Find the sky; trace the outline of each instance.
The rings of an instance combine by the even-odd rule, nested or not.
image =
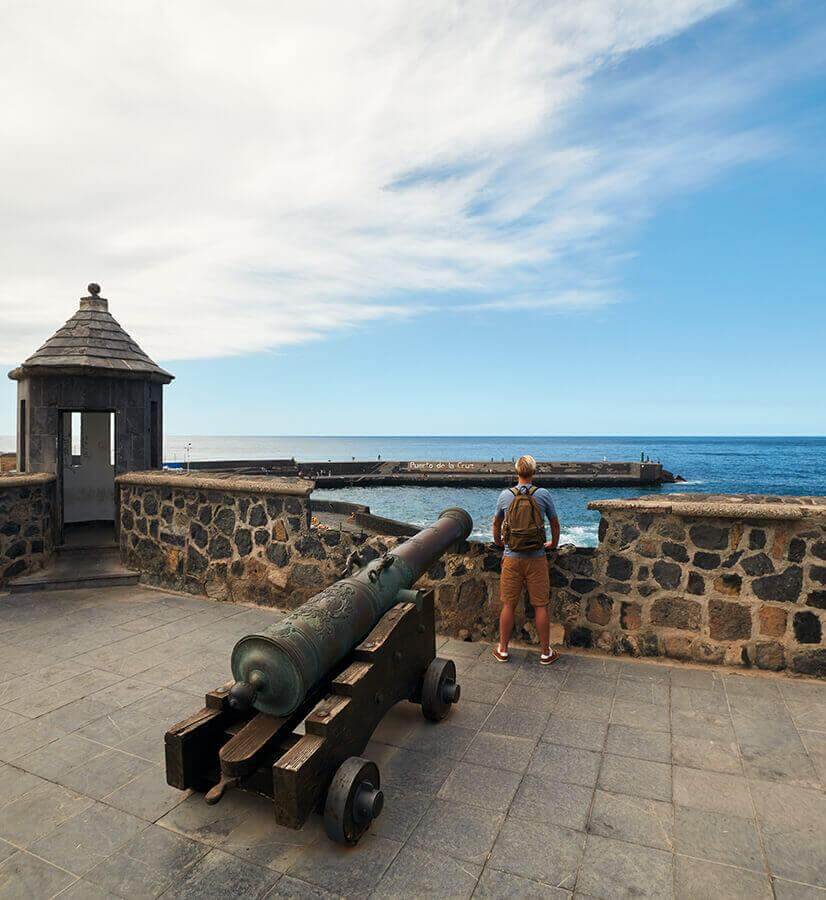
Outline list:
[[[0,363],[10,368],[25,359],[73,313],[88,281],[100,282],[114,316],[154,359],[178,376],[166,393],[166,431],[171,434],[826,434],[826,5],[819,2],[704,0],[543,0],[539,2],[252,2],[0,2]],[[0,386],[0,435],[14,433],[14,383]]]

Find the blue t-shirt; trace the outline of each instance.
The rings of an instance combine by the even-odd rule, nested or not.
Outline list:
[[[533,496],[548,521],[558,518],[552,498],[548,490],[543,488],[538,488]],[[499,519],[503,519],[506,511],[510,504],[515,498],[510,488],[502,491],[498,498],[495,516]],[[537,558],[545,555],[545,549],[528,552],[518,552],[512,551],[505,545],[504,555],[509,557],[526,558]],[[521,494],[526,492],[532,485],[519,485]]]

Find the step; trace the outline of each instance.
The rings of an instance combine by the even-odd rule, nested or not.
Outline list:
[[[105,588],[137,585],[139,581],[139,573],[124,569],[120,572],[112,572],[92,573],[85,575],[80,572],[73,576],[55,576],[50,574],[47,569],[33,575],[11,581],[8,586],[10,594],[65,590]]]

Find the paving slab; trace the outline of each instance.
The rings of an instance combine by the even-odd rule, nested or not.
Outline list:
[[[459,762],[444,783],[436,796],[442,800],[453,800],[472,804],[497,812],[507,812],[522,778],[518,773],[509,772],[505,770],[485,767],[466,762]]]
[[[413,846],[402,847],[375,889],[375,895],[379,897],[429,897],[469,898],[473,895],[482,867],[447,855]]]
[[[603,722],[566,718],[553,712],[542,735],[542,740],[551,743],[599,752],[603,750],[609,726]]]
[[[251,864],[221,851],[213,849],[179,878],[165,894],[178,900],[202,900],[206,898],[213,900],[236,900],[240,897],[262,898],[279,878],[278,874],[268,869]]]
[[[514,772],[524,773],[528,767],[537,743],[536,739],[521,738],[489,733],[482,731],[474,737],[463,757],[464,761],[478,765],[503,769]]]
[[[591,897],[613,900],[617,898],[669,898],[673,896],[672,853],[589,834],[576,885],[576,891]]]
[[[475,898],[484,898],[484,900],[499,900],[503,898],[510,900],[554,900],[565,900],[572,896],[570,892],[556,887],[506,872],[486,868],[480,878],[473,896]]]
[[[614,755],[606,753],[602,759],[598,782],[600,788],[607,791],[655,800],[670,802],[672,797],[672,771],[670,765],[643,759]]]
[[[588,827],[589,833],[663,850],[671,851],[674,846],[674,809],[670,803],[597,789],[594,796]]]
[[[529,774],[588,787],[592,787],[596,784],[601,762],[600,754],[590,751],[541,742],[536,749],[528,769]]]
[[[737,866],[741,868],[762,872],[766,870],[766,862],[764,858],[757,829],[752,820],[680,806],[676,806],[674,812],[674,847],[676,852],[689,856]]]
[[[585,830],[593,793],[592,788],[567,783],[542,776],[526,775],[521,782],[509,810],[510,817],[544,823],[551,821],[556,825],[581,831]]]
[[[408,844],[447,854],[455,858],[483,866],[505,818],[504,814],[463,803],[436,799],[428,809],[409,839]]]
[[[188,839],[156,826],[149,826],[85,874],[84,878],[102,890],[129,900],[145,900],[159,896],[195,864],[209,852],[209,847]]]
[[[826,796],[823,792],[777,783],[754,781],[749,783],[772,875],[826,888],[826,847],[823,842],[826,831]]]
[[[770,900],[774,896],[769,878],[765,874],[678,855],[675,858],[675,900]]]
[[[21,900],[21,898],[45,898],[52,897],[71,885],[76,880],[75,876],[40,859],[24,851],[18,851],[0,863],[0,900]]]
[[[636,758],[663,763],[671,763],[671,735],[667,732],[662,732],[624,725],[610,724],[605,747],[606,753]]]
[[[504,824],[498,836],[488,863],[489,868],[498,870],[569,891],[573,889],[585,841],[585,834],[553,825],[509,818]]]

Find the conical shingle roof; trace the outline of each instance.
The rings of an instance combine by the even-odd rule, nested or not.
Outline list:
[[[108,301],[98,295],[101,288],[92,283],[89,287],[90,296],[81,298],[79,310],[48,340],[18,368],[9,373],[9,377],[16,380],[35,374],[57,374],[57,369],[69,374],[139,378],[168,384],[175,377],[151,360],[121,327],[108,311]]]

